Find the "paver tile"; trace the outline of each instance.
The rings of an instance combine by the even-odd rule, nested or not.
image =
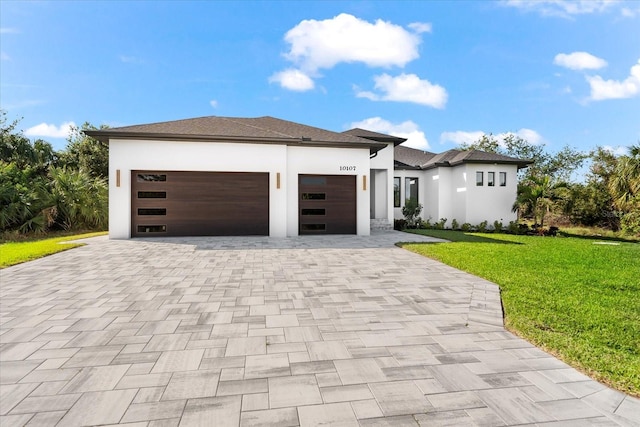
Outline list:
[[[168,419],[180,417],[187,402],[186,400],[171,400],[173,401],[153,402],[147,403],[131,404],[122,418],[122,423],[128,423],[164,419]]]
[[[210,371],[196,370],[198,371],[174,372],[170,381],[166,388],[161,400],[175,400],[196,398],[205,397],[214,397],[218,386],[219,374],[215,371]]]
[[[0,425],[123,425],[131,427],[174,427],[180,425],[308,425],[317,424],[375,426],[457,425],[639,426],[640,401],[598,383],[503,329],[499,286],[394,246],[400,240],[434,241],[429,237],[391,232],[372,232],[372,236],[309,236],[281,239],[262,237],[203,237],[112,240],[102,237],[88,240],[86,246],[2,270],[0,289]]]
[[[434,409],[433,407],[425,397],[418,387],[411,381],[400,381],[396,382],[385,382],[370,384],[370,388],[384,415],[389,416],[423,413]]]
[[[277,408],[306,405],[317,404],[322,403],[322,398],[314,375],[301,375],[297,376],[289,376],[285,377],[269,378],[269,398],[270,408]]]
[[[260,410],[244,412],[244,409],[241,415],[240,426],[243,427],[269,427],[273,426],[284,427],[294,427],[299,425],[297,408],[282,408],[280,409]]]
[[[209,425],[219,427],[238,427],[240,420],[241,400],[241,396],[228,396],[226,397],[221,397],[194,399],[188,400],[179,425],[182,426],[194,426]]]
[[[76,403],[67,413],[58,424],[59,427],[65,427],[86,426],[117,423],[122,417],[136,394],[137,390],[118,390],[112,391],[91,392],[83,393]]]
[[[300,420],[300,427],[323,426],[336,426],[347,427],[352,426],[356,427],[359,425],[351,406],[347,403],[330,403],[332,404],[305,406],[298,407],[298,412]]]

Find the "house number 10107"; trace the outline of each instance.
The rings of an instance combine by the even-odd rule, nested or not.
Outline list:
[[[339,170],[342,171],[354,171],[356,170],[356,166],[340,166]]]

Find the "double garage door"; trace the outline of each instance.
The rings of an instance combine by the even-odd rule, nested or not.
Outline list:
[[[269,235],[269,173],[207,172],[145,171],[132,171],[131,180],[132,193],[131,232],[132,237],[170,236],[222,236]],[[299,175],[298,210],[299,234],[356,234],[356,176],[316,175]]]
[[[269,173],[204,172],[132,171],[132,237],[167,236],[222,236],[269,235]]]

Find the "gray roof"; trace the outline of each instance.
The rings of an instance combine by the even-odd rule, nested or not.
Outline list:
[[[380,133],[364,129],[358,128],[354,128],[342,133],[357,136],[363,138],[372,140],[380,142],[386,142],[388,143],[393,142],[395,146],[396,146],[406,141],[407,139]]]
[[[431,160],[437,154],[433,153],[419,150],[399,145],[394,148],[394,159],[395,161],[414,168],[415,167],[420,168],[424,164],[425,164]]]
[[[451,167],[466,163],[484,163],[507,164],[514,164],[518,166],[518,169],[523,168],[532,163],[532,161],[502,155],[495,153],[487,152],[476,150],[458,150],[452,149],[439,154],[432,153],[402,146],[396,146],[394,152],[394,156],[395,160],[407,165],[424,169],[429,169],[439,167]]]
[[[210,141],[228,141],[262,143],[276,143],[294,145],[323,146],[356,147],[369,148],[371,152],[375,152],[387,146],[379,142],[349,134],[335,132],[267,116],[255,118],[244,118],[209,116],[204,117],[156,123],[86,131],[87,135],[103,141],[115,138],[197,140]]]

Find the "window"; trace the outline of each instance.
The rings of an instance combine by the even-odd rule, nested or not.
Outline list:
[[[487,181],[487,185],[490,186],[495,186],[495,172],[488,172]]]
[[[138,215],[166,215],[167,209],[165,208],[138,208]]]
[[[137,181],[140,182],[165,182],[167,178],[167,174],[137,174]]]
[[[164,191],[138,191],[138,198],[161,198],[165,199],[166,197],[166,192]]]
[[[302,200],[325,200],[326,198],[326,193],[302,193],[301,196]]]
[[[507,173],[505,172],[500,172],[499,174],[500,186],[506,186],[507,177]]]
[[[304,231],[311,231],[309,232],[315,231],[319,232],[327,230],[326,229],[326,224],[301,224],[301,230]]]
[[[166,232],[166,225],[138,225],[137,229],[139,234],[140,233],[155,233]]]
[[[301,185],[326,185],[326,177],[320,176],[321,177],[311,176],[305,176],[301,177]]]
[[[394,207],[400,207],[401,205],[401,178],[399,177],[394,177]]]
[[[476,186],[483,186],[484,184],[484,176],[483,172],[476,172]]]
[[[303,216],[314,215],[326,215],[326,210],[321,208],[315,209],[303,209],[305,208],[301,209],[301,213]]]
[[[418,178],[405,178],[405,201],[412,201],[418,204]]]

